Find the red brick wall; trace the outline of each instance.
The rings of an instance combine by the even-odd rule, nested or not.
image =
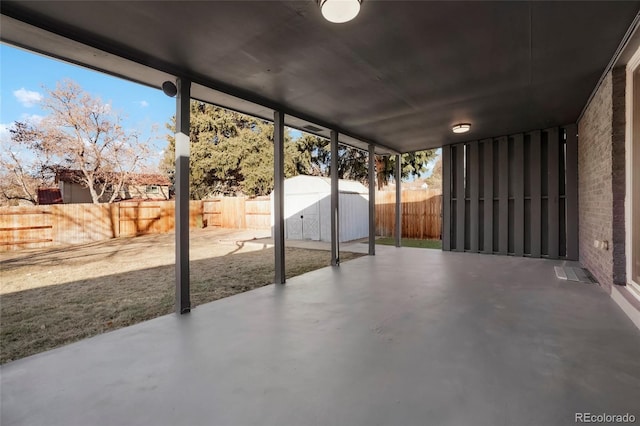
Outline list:
[[[590,271],[603,287],[608,289],[613,283],[622,284],[625,280],[624,235],[624,173],[625,74],[624,69],[615,69],[607,75],[591,101],[578,125],[579,140],[578,145],[579,199],[579,240],[580,262]],[[608,250],[594,247],[594,240],[606,240],[609,245]]]

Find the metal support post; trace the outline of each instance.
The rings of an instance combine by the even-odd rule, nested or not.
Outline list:
[[[284,113],[275,110],[274,115],[274,235],[275,257],[275,284],[284,284],[286,280],[285,265],[285,244],[284,221],[284,120]]]
[[[335,131],[331,131],[331,213],[331,264],[335,266],[339,265],[339,191],[338,168],[338,133]]]
[[[395,243],[396,247],[401,247],[402,227],[402,213],[401,190],[401,184],[402,156],[399,154],[396,155],[395,170],[396,192],[396,200],[395,211],[396,215],[395,228]]]
[[[175,262],[176,284],[176,312],[180,315],[191,311],[190,293],[189,254],[189,190],[190,122],[190,95],[191,81],[184,79],[177,79],[176,111],[175,156],[175,188],[176,192],[175,211]]]
[[[375,237],[376,233],[375,210],[375,196],[376,192],[375,181],[375,177],[376,173],[375,168],[375,147],[371,143],[369,146],[368,163],[368,173],[369,195],[369,244],[368,255],[375,255]]]

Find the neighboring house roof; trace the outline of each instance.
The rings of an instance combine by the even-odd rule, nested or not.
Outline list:
[[[56,183],[59,182],[80,183],[83,176],[82,172],[80,170],[64,169],[60,169],[56,171],[56,175],[55,179]]]
[[[323,177],[303,175],[300,175],[285,179],[285,194],[291,195],[294,194],[312,194],[317,193],[326,194],[331,192],[331,179]],[[369,189],[359,182],[343,179],[339,179],[339,192],[344,193],[350,193],[367,194]]]
[[[153,185],[170,186],[171,184],[170,180],[166,176],[159,174],[131,174],[127,182],[128,184],[141,185]]]
[[[59,188],[38,188],[37,193],[37,199],[39,205],[62,204],[63,202],[62,196],[61,192]]]
[[[125,184],[132,185],[152,185],[169,186],[172,184],[166,176],[159,174],[154,174],[132,173],[126,179]],[[56,181],[75,183],[80,183],[83,179],[83,174],[81,170],[69,169],[61,169],[56,172]]]

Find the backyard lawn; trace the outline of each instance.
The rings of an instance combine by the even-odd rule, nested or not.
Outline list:
[[[78,246],[7,253],[0,253],[0,363],[4,363],[98,334],[174,312],[174,256],[173,233],[129,238],[122,238]],[[274,274],[274,250],[262,244],[221,240],[219,230],[197,230],[192,233],[190,249],[190,264],[192,303],[193,307],[205,303],[272,283]],[[330,253],[322,250],[286,248],[286,270],[288,278],[330,265]],[[341,260],[346,261],[362,255],[343,251]]]
[[[402,238],[401,243],[403,247],[425,248],[432,249],[442,249],[442,240],[436,240],[426,239],[424,240],[420,239],[416,239]],[[389,245],[395,245],[395,237],[382,237],[377,239],[376,240],[376,244]]]

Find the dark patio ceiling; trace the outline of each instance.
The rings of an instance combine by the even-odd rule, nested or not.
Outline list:
[[[315,133],[328,135],[327,128],[334,128],[363,141],[372,142],[403,152],[434,147],[456,142],[575,122],[599,79],[638,12],[640,2],[478,2],[364,1],[360,15],[352,22],[340,25],[325,22],[314,1],[250,1],[174,2],[170,1],[2,2],[2,41],[42,52],[157,87],[170,76],[186,76],[194,79],[194,97],[271,119],[274,107],[294,115],[287,123],[300,128],[312,123],[322,128]],[[472,133],[460,136],[452,135],[451,126],[459,122],[472,122]],[[342,138],[344,142],[357,144],[354,138]]]

